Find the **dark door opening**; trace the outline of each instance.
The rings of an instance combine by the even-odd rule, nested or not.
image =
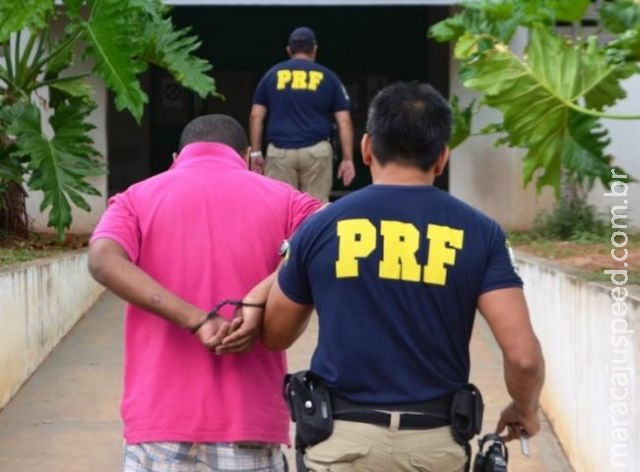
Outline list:
[[[122,124],[122,114],[109,112],[109,150],[133,151],[137,154],[110,159],[110,192],[117,191],[142,178],[166,170],[170,164],[172,154],[177,148],[180,133],[188,121],[201,113],[226,113],[236,118],[246,129],[254,89],[262,74],[275,63],[286,59],[285,47],[289,33],[297,26],[306,25],[315,29],[319,44],[318,61],[336,72],[343,82],[351,97],[355,139],[354,154],[357,176],[352,185],[345,189],[338,180],[334,180],[333,195],[338,196],[370,183],[369,171],[361,163],[359,144],[365,125],[367,106],[374,94],[383,86],[396,80],[412,80],[427,81],[447,96],[449,84],[449,51],[447,46],[436,43],[426,37],[428,27],[448,15],[448,7],[233,7],[200,6],[174,8],[172,16],[178,27],[188,27],[203,40],[198,55],[211,61],[218,90],[224,99],[213,97],[201,101],[195,94],[180,87],[164,71],[152,70],[147,74],[150,102],[144,123],[137,138],[135,130]],[[126,140],[141,140],[137,146],[123,146],[118,135],[110,131],[127,129]],[[445,173],[435,184],[448,189],[448,177]],[[141,175],[144,168],[148,175]]]

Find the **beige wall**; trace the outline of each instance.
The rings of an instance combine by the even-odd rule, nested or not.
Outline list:
[[[524,188],[522,182],[522,151],[508,148],[494,148],[491,138],[478,136],[470,139],[461,146],[453,150],[450,162],[450,192],[498,221],[505,230],[528,230],[535,216],[552,202],[552,193],[546,188],[540,196],[536,193],[534,185]]]
[[[552,193],[547,188],[538,196],[534,184],[524,188],[522,181],[522,150],[505,147],[495,147],[493,144],[497,136],[473,136],[452,151],[449,167],[449,186],[450,192],[495,219],[507,230],[528,230],[536,215],[542,210],[549,207],[553,200]],[[459,95],[461,104],[465,106],[474,99],[478,101],[480,96],[474,92],[464,88],[458,79],[458,64],[452,60],[451,65],[451,95]],[[472,133],[476,133],[485,126],[499,121],[499,115],[493,110],[483,106],[481,113],[474,117]],[[516,50],[522,49],[527,40],[523,33],[516,36],[513,46]]]

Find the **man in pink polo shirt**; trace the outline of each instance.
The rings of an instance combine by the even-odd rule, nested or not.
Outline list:
[[[258,304],[264,300],[242,300],[249,289],[276,269],[279,259],[278,248],[305,218],[320,207],[320,202],[284,184],[249,171],[242,155],[249,152],[246,135],[237,121],[223,114],[198,117],[186,126],[180,140],[180,153],[171,169],[138,183],[110,199],[109,204],[92,237],[89,250],[89,269],[94,278],[126,301],[124,389],[121,408],[126,443],[124,471],[283,471],[285,466],[280,444],[289,444],[287,410],[281,394],[281,383],[287,367],[283,352],[269,352],[257,338],[259,327],[242,320],[233,304],[223,304],[215,314],[207,313],[226,299]],[[236,331],[241,334],[232,348],[236,352],[220,355],[214,351],[226,335]]]

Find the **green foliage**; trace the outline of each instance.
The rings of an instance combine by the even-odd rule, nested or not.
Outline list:
[[[28,183],[29,189],[42,191],[44,195],[39,211],[50,209],[48,225],[56,228],[60,239],[64,238],[64,229],[70,225],[72,220],[70,201],[78,207],[90,212],[90,207],[82,195],[99,195],[99,192],[84,180],[88,177],[98,175],[103,171],[102,164],[94,158],[97,154],[88,135],[92,126],[84,121],[94,107],[72,101],[68,104],[58,106],[50,119],[54,137],[50,138],[42,134],[40,110],[34,104],[19,104],[3,109],[0,120],[7,120],[9,133],[16,136],[16,141],[19,145],[14,155],[29,159],[27,166]]]
[[[138,50],[140,42],[140,36],[133,33],[131,17],[135,17],[134,12],[129,13],[123,6],[127,3],[120,0],[101,0],[93,3],[89,16],[85,19],[80,15],[81,11],[71,10],[71,15],[74,20],[68,27],[68,33],[72,35],[77,34],[86,41],[85,57],[92,57],[95,61],[94,72],[104,80],[108,88],[115,92],[115,105],[118,110],[129,109],[138,122],[140,121],[144,104],[149,100],[136,77],[145,70],[146,64],[136,55],[131,52]]]
[[[46,27],[47,18],[53,13],[54,6],[54,0],[45,1],[37,0],[3,0],[0,4],[0,43],[8,43],[11,34],[26,29],[40,30]]]
[[[604,26],[610,31],[614,33],[622,33],[630,29],[637,29],[640,25],[640,3],[633,0],[623,0],[615,2],[603,4],[601,10],[601,16]]]
[[[560,199],[551,211],[537,216],[530,234],[533,238],[585,242],[604,242],[610,237],[611,229],[597,213],[594,206],[588,204],[584,198]]]
[[[174,31],[170,19],[145,23],[145,30],[143,37],[147,39],[142,56],[145,60],[169,71],[179,81],[202,96],[205,96],[213,90],[213,80],[205,74],[211,69],[211,64],[201,59],[195,58],[191,55],[198,49],[200,43],[195,36],[190,36],[190,28]]]
[[[57,249],[53,248],[48,250],[38,249],[34,249],[27,247],[19,247],[7,248],[0,248],[0,267],[5,267],[9,265],[27,262],[37,259],[54,255],[65,249]]]
[[[474,103],[473,101],[466,107],[462,108],[460,107],[458,97],[454,96],[451,100],[451,105],[453,113],[452,134],[450,141],[450,147],[454,148],[469,137],[471,131],[471,127]]]
[[[20,236],[0,229],[0,267],[5,267],[9,265],[22,263],[53,256],[86,247],[88,243],[88,235],[74,235],[68,238],[63,242],[54,240],[50,234],[31,233]]]
[[[187,29],[175,30],[169,15],[170,9],[159,0],[63,0],[61,7],[55,6],[53,0],[5,0],[0,3],[0,45],[4,58],[4,65],[0,65],[0,194],[13,182],[25,185],[31,190],[43,191],[44,196],[41,211],[49,210],[49,226],[54,227],[61,240],[71,223],[72,205],[88,211],[90,207],[83,196],[100,194],[87,182],[89,178],[105,171],[89,134],[92,128],[88,121],[89,115],[96,105],[85,75],[73,75],[70,68],[83,61],[92,61],[92,72],[103,80],[107,88],[113,92],[116,109],[129,111],[136,120],[140,121],[148,98],[141,88],[139,76],[151,64],[167,69],[181,83],[203,97],[215,93],[215,83],[208,74],[212,65],[194,55],[200,43]],[[49,110],[49,126],[44,126],[40,108]],[[62,33],[52,27],[55,20],[67,25]]]
[[[557,21],[576,22],[581,20],[584,16],[591,1],[592,0],[557,0],[552,3],[552,8],[555,13],[555,18]]]
[[[0,194],[4,192],[7,188],[7,186],[10,182],[21,183],[23,174],[25,173],[25,168],[22,161],[19,159],[14,159],[12,154],[16,149],[15,145],[7,145],[5,146],[0,146]]]
[[[485,35],[504,43],[508,43],[519,27],[530,27],[534,25],[541,25],[552,26],[555,21],[576,21],[583,17],[591,0],[470,0],[461,2],[465,7],[462,12],[438,23],[431,27],[429,34],[440,42],[456,41],[462,36],[468,33],[474,35]],[[486,45],[490,47],[492,42],[488,41]]]
[[[618,35],[615,39],[608,44],[606,48],[606,54],[612,63],[621,62],[636,62],[640,61],[640,3],[633,0],[620,0],[614,3],[604,3],[600,11],[601,16],[604,27],[611,32]]]
[[[590,2],[582,0],[483,0],[466,3],[462,12],[433,26],[429,33],[438,40],[454,42],[454,57],[461,62],[460,79],[464,86],[482,93],[482,104],[501,111],[502,121],[480,130],[482,134],[500,133],[496,143],[525,149],[523,175],[525,184],[535,180],[538,190],[545,186],[551,186],[559,197],[563,179],[589,188],[598,180],[606,186],[611,180],[612,157],[605,152],[609,142],[608,133],[599,118],[627,118],[640,119],[640,115],[632,117],[608,116],[604,111],[626,96],[620,82],[640,71],[632,59],[634,42],[620,37],[606,45],[600,45],[595,38],[569,38],[559,35],[554,27],[556,21],[576,21],[583,16]],[[529,30],[529,39],[524,55],[519,55],[507,45],[520,26]],[[456,122],[470,128],[470,107],[461,107],[456,100],[451,100]],[[611,24],[620,25],[614,21],[617,8],[630,8],[626,0],[607,4]],[[624,16],[624,26],[637,25]],[[457,139],[451,146],[459,144],[463,139]],[[462,132],[457,137],[466,137]]]

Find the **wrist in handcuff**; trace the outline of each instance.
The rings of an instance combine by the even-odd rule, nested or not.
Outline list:
[[[219,315],[212,313],[214,312],[210,312],[196,325],[187,329],[192,333],[190,334],[195,334],[200,328],[212,318]]]
[[[260,308],[264,309],[266,306],[266,302],[254,302],[238,300],[224,300],[218,304],[196,325],[192,327],[188,328],[191,333],[194,334],[205,324],[211,319],[217,316],[221,316],[218,311],[220,308],[226,304],[230,304],[238,307],[242,307],[244,306]]]

